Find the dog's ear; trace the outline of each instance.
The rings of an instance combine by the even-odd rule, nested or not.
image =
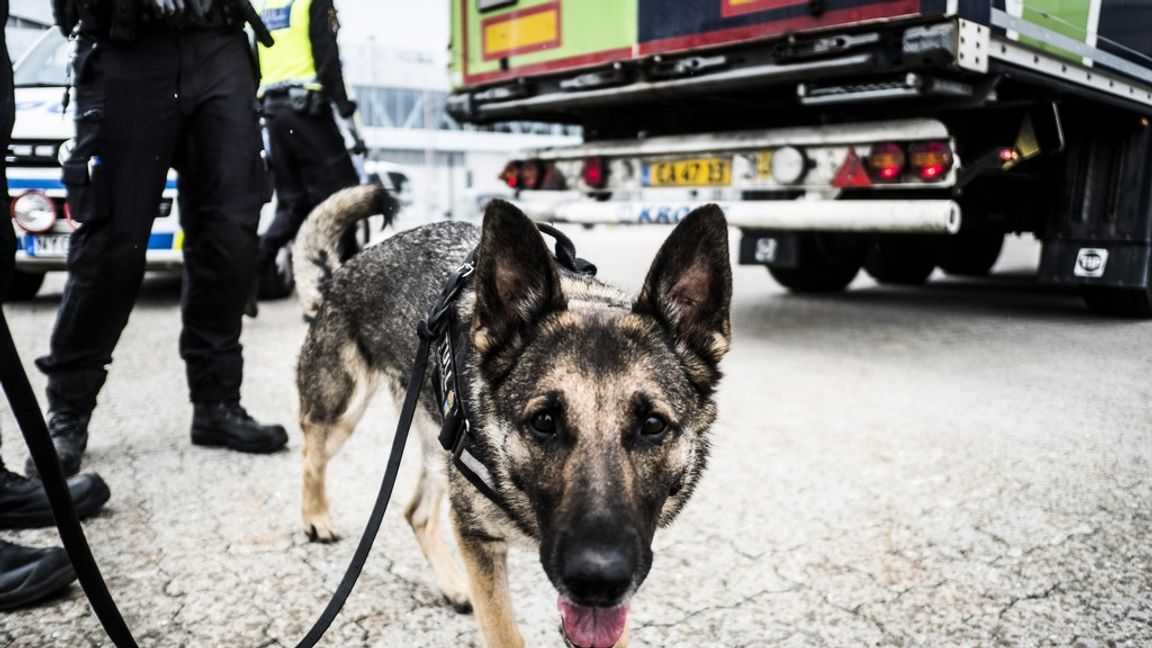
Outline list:
[[[677,344],[683,344],[706,359],[716,362],[727,352],[731,335],[730,310],[732,283],[726,218],[718,206],[710,204],[694,210],[678,224],[656,255],[634,308],[637,313],[652,316],[661,321]]]
[[[476,283],[476,302],[471,332],[473,344],[482,355],[495,350],[526,329],[541,315],[549,311],[566,307],[561,290],[558,271],[538,229],[532,221],[513,205],[501,200],[492,200],[486,209],[477,256]]]

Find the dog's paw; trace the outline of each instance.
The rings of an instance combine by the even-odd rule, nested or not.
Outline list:
[[[316,521],[306,525],[306,533],[310,541],[326,544],[336,542],[342,538],[335,530],[330,523]]]
[[[456,612],[462,614],[470,614],[473,610],[472,604],[468,595],[463,593],[457,594],[452,594],[444,593],[444,597]]]

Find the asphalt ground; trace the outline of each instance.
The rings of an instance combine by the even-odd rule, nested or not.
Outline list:
[[[1038,249],[1028,240],[1012,240],[992,278],[962,281],[937,275],[925,288],[885,288],[861,276],[846,294],[823,298],[788,295],[758,267],[736,267],[732,350],[726,360],[712,462],[693,500],[675,523],[657,536],[655,565],[632,605],[632,646],[1152,646],[1152,380],[1152,322],[1101,319],[1084,311],[1077,293],[1038,286],[1032,277]],[[93,423],[85,468],[101,473],[113,489],[108,510],[84,525],[105,577],[142,646],[292,646],[319,613],[355,547],[353,539],[324,546],[306,542],[299,520],[300,442],[292,367],[305,330],[296,301],[263,302],[259,319],[246,322],[244,403],[256,416],[288,425],[291,451],[263,457],[191,447],[183,369],[178,356],[178,282],[149,277],[122,341]],[[444,604],[400,511],[415,480],[416,454],[410,446],[388,517],[359,584],[324,646],[478,646],[475,621]],[[382,398],[329,470],[335,521],[350,538],[362,529],[382,472],[396,412]],[[0,618],[0,647],[107,645],[78,586],[58,599]],[[582,255],[596,261],[606,279],[636,290],[666,228],[571,230]],[[530,646],[560,646],[555,596],[532,551],[513,551],[511,581],[518,618]],[[35,384],[44,384],[31,362],[46,349],[62,282],[54,276],[36,301],[4,306]],[[4,461],[21,467],[26,456],[9,409],[0,405]],[[37,546],[57,542],[52,530],[6,533],[3,538]]]

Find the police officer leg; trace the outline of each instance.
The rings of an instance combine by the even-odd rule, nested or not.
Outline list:
[[[299,129],[299,146],[308,150],[311,154],[300,166],[309,205],[314,207],[339,190],[359,184],[359,179],[342,136],[336,125],[330,108],[326,108],[321,116],[301,116]],[[341,240],[342,256],[345,260],[358,250],[354,227],[350,228]]]
[[[280,249],[294,239],[302,224],[311,210],[299,170],[299,163],[295,149],[295,115],[292,108],[286,105],[267,111],[266,122],[269,138],[269,154],[275,185],[277,207],[274,220],[260,238],[260,266],[257,273],[262,273],[274,260]]]
[[[64,169],[71,218],[81,224],[71,237],[68,263],[69,275],[51,339],[51,354],[37,360],[38,367],[48,375],[49,428],[66,474],[77,472],[87,440],[87,424],[116,345],[136,299],[143,274],[152,221],[156,217],[181,118],[176,107],[177,52],[170,42],[156,38],[125,44],[79,38],[74,74],[76,81],[76,146]]]
[[[243,307],[254,278],[258,240],[256,231],[263,197],[264,169],[259,153],[262,147],[257,118],[254,78],[235,72],[247,67],[246,40],[243,35],[206,32],[184,32],[178,38],[188,42],[190,50],[206,54],[182,70],[189,78],[188,87],[205,89],[203,94],[192,98],[196,105],[184,134],[180,190],[185,239],[185,279],[182,300],[183,329],[180,339],[181,356],[185,359],[191,399],[195,406],[192,427],[192,443],[227,447],[248,452],[272,452],[285,446],[288,437],[281,425],[263,426],[255,422],[239,404],[243,367],[240,339]]]
[[[6,221],[0,225],[0,303],[5,299],[15,268],[14,258],[16,247],[14,224],[10,219],[0,219]],[[14,104],[10,66],[1,66],[5,72],[3,92],[0,98],[0,150],[8,151],[14,119]],[[10,204],[5,160],[0,157],[0,194],[6,205]]]

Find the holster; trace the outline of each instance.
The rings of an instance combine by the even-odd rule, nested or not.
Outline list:
[[[295,111],[299,113],[307,113],[310,109],[310,97],[313,93],[305,88],[299,87],[288,88],[288,99],[290,107]]]
[[[328,109],[328,101],[323,93],[303,88],[291,88],[289,91],[289,99],[291,107],[299,113],[314,117],[320,117],[325,115]]]

